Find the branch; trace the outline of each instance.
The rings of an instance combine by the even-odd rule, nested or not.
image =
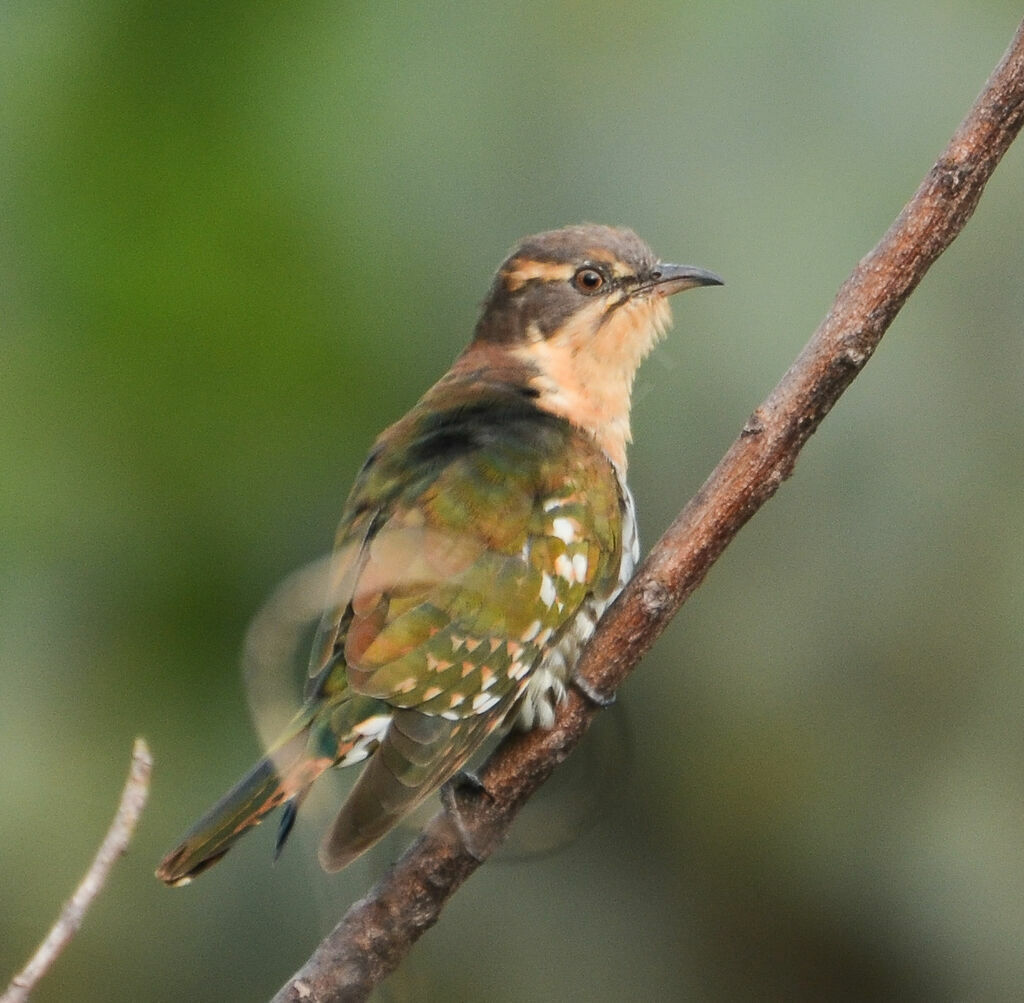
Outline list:
[[[134,743],[130,770],[115,817],[89,869],[70,900],[66,903],[48,935],[25,967],[15,976],[1,998],[0,1003],[25,1003],[39,980],[48,970],[79,929],[87,909],[104,886],[114,863],[126,851],[147,800],[152,763],[151,755],[144,740],[138,737]]]
[[[577,744],[602,703],[613,695],[739,530],[792,473],[800,450],[876,349],[886,329],[931,265],[957,236],[973,212],[988,179],[1024,122],[1024,24],[942,155],[886,234],[840,289],[827,316],[779,384],[752,416],[713,473],[655,546],[634,579],[602,620],[576,671],[589,700],[574,690],[561,708],[554,728],[509,737],[480,771],[483,790],[446,789],[446,807],[366,897],[353,905],[300,971],[274,996],[274,1003],[361,1000],[398,965],[414,943],[437,920],[446,901],[502,840],[518,810]]]

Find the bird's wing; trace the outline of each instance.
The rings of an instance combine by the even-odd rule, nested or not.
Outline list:
[[[621,549],[619,484],[606,458],[574,429],[537,412],[510,424],[480,427],[480,417],[459,412],[445,425],[443,439],[420,428],[380,450],[355,488],[341,536],[343,595],[325,618],[312,687],[325,697],[341,686],[394,707],[392,722],[323,845],[322,861],[329,870],[344,866],[463,765],[520,698],[533,669],[590,595],[606,595],[616,585]]]

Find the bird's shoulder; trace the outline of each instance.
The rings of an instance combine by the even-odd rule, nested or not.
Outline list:
[[[401,510],[417,511],[428,524],[452,532],[484,537],[497,549],[521,548],[522,537],[558,499],[577,498],[587,529],[601,545],[612,546],[623,494],[613,465],[591,436],[563,418],[541,409],[527,386],[476,379],[446,385],[424,397],[405,417],[385,431],[375,442],[349,497],[340,535],[347,534],[347,521],[359,533],[359,525],[371,512],[378,523]]]

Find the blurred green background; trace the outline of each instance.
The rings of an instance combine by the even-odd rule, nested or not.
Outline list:
[[[401,834],[337,878],[320,875],[313,860],[317,826],[306,825],[275,868],[265,827],[188,890],[165,890],[151,871],[187,824],[258,756],[238,659],[246,625],[278,581],[328,547],[342,499],[374,434],[406,409],[464,345],[492,271],[518,236],[580,219],[631,225],[664,256],[721,271],[729,285],[676,301],[677,328],[640,373],[631,474],[648,545],[693,492],[810,335],[840,283],[914,191],[1009,42],[1021,11],[1008,2],[523,4],[10,3],[0,5],[0,520],[0,983],[25,961],[87,865],[113,812],[135,734],[147,736],[156,758],[151,804],[128,855],[36,1000],[248,1001],[268,998],[410,837]],[[588,753],[604,779],[587,796],[600,818],[560,854],[492,863],[475,876],[379,996],[386,1000],[1017,998],[1024,992],[1024,197],[1024,147],[1001,165],[968,229],[912,297],[874,359],[808,446],[793,478],[740,536],[628,686]],[[535,809],[535,825],[575,825],[551,796]]]

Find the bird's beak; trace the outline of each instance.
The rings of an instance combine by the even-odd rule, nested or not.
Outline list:
[[[682,291],[700,286],[723,285],[725,280],[713,272],[695,266],[658,263],[650,274],[651,288],[656,292],[666,297]]]

